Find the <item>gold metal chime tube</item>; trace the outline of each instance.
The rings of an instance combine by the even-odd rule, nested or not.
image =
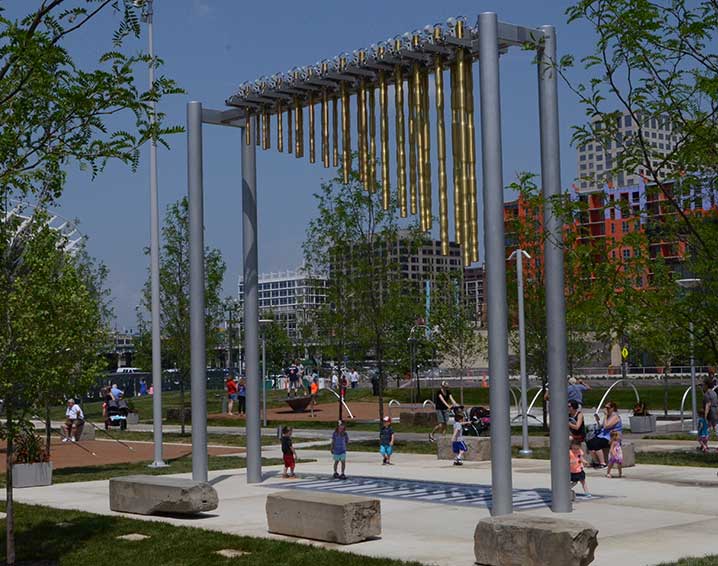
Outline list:
[[[416,133],[416,121],[415,100],[413,75],[413,71],[409,76],[407,82],[407,92],[409,116],[408,125],[409,167],[409,185],[410,207],[410,213],[414,216],[417,212],[417,167],[416,152],[417,146]]]
[[[269,111],[265,108],[262,112],[262,147],[265,151],[270,148],[269,113]]]
[[[470,249],[472,244],[470,234],[471,222],[470,217],[468,177],[467,172],[468,168],[469,154],[468,127],[466,113],[466,67],[463,47],[456,50],[456,64],[457,102],[459,122],[458,141],[460,189],[460,204],[462,239],[462,254],[464,265],[468,265],[471,261],[472,254]],[[463,35],[463,23],[460,19],[456,24],[456,37],[460,39]],[[454,150],[455,158],[458,151]]]
[[[258,112],[254,116],[254,121],[255,141],[255,145],[258,146],[260,145],[260,113]]]
[[[315,146],[315,117],[314,98],[313,94],[310,94],[308,103],[309,123],[309,163],[316,163]]]
[[[379,71],[379,97],[380,119],[380,141],[381,163],[382,204],[383,210],[388,210],[390,206],[389,158],[388,107],[388,90],[386,80],[386,73],[383,71]],[[383,48],[380,48],[380,54],[383,55]]]
[[[247,108],[245,108],[245,145],[250,145],[252,142],[252,135],[251,128],[252,116],[251,111]]]
[[[284,144],[283,121],[283,106],[281,100],[277,103],[277,111],[276,115],[277,123],[277,149],[280,153],[284,151]]]
[[[373,194],[376,190],[376,123],[375,100],[375,89],[372,83],[367,86],[368,91],[369,117],[368,115],[369,125],[369,130],[368,135],[369,139],[368,146],[368,191]]]
[[[432,196],[431,173],[431,154],[430,131],[429,120],[430,116],[429,111],[429,82],[428,78],[429,74],[428,70],[424,69],[422,76],[422,116],[424,151],[424,179],[423,186],[424,190],[423,197],[423,209],[425,217],[426,231],[431,230],[432,224]]]
[[[351,152],[350,125],[349,98],[347,84],[342,81],[340,88],[342,103],[342,153],[343,151],[342,161],[343,181],[345,184],[349,183],[352,157]]]
[[[468,158],[467,171],[468,175],[467,184],[470,225],[470,243],[471,261],[476,263],[479,259],[478,248],[478,227],[477,194],[476,175],[475,171],[476,165],[476,155],[474,121],[473,69],[471,54],[465,54],[466,83],[467,134],[468,141]]]
[[[459,244],[463,244],[463,237],[461,205],[461,196],[462,194],[461,185],[459,141],[459,118],[458,99],[457,92],[458,88],[457,84],[456,61],[450,66],[451,108],[451,126],[452,148],[453,178],[453,192],[455,241]]]
[[[396,147],[397,177],[398,202],[400,209],[400,216],[403,218],[407,217],[406,170],[405,142],[404,135],[405,129],[403,93],[403,74],[401,66],[397,65],[394,70],[395,86],[395,125]]]
[[[293,151],[293,125],[292,106],[291,102],[287,104],[287,150],[290,155]]]
[[[303,119],[303,109],[299,97],[295,97],[294,101],[295,109],[295,158],[302,158],[304,155],[304,138],[303,134],[304,130]]]
[[[443,62],[440,56],[436,55],[434,63],[434,76],[436,100],[435,99],[437,117],[436,126],[436,136],[438,167],[439,216],[440,235],[441,245],[441,253],[445,256],[449,256],[449,239],[448,196],[446,166],[446,150],[444,114]]]
[[[425,221],[426,219],[423,210],[424,186],[425,181],[424,164],[424,154],[425,150],[422,105],[421,69],[419,63],[414,63],[412,71],[413,118],[414,136],[414,147],[411,151],[415,157],[416,177],[416,184],[413,188],[413,194],[412,196],[415,201],[415,209],[411,212],[419,214],[420,227],[422,231],[426,231]]]
[[[339,147],[338,134],[339,130],[338,113],[338,102],[336,96],[332,96],[332,167],[339,167]]]
[[[322,96],[321,108],[322,116],[321,120],[322,134],[322,157],[323,165],[326,169],[330,167],[330,156],[329,133],[329,109],[328,94],[326,89],[322,89]]]
[[[367,119],[365,97],[365,81],[361,78],[356,95],[357,113],[357,136],[359,167],[359,177],[362,184],[366,188],[367,184],[366,159],[367,155],[366,140],[366,136],[367,130],[366,125]]]

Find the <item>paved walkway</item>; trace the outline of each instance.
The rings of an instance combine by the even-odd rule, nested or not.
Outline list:
[[[469,462],[460,468],[430,456],[397,453],[394,466],[381,466],[375,453],[349,453],[347,472],[350,478],[346,483],[327,479],[331,466],[329,452],[307,448],[300,451],[301,458],[317,458],[316,462],[297,465],[298,480],[282,480],[279,467],[267,468],[264,483],[247,485],[244,470],[227,470],[210,473],[210,480],[219,493],[220,505],[217,511],[196,519],[157,517],[144,519],[190,525],[242,535],[283,538],[266,532],[265,502],[267,494],[280,489],[309,489],[371,493],[381,499],[383,532],[381,538],[345,547],[329,544],[323,546],[374,556],[385,556],[447,566],[469,566],[473,564],[473,532],[478,519],[489,516],[487,506],[491,474],[489,462]],[[640,465],[625,471],[625,479],[607,479],[600,471],[588,470],[588,485],[595,498],[588,500],[579,498],[570,517],[587,521],[599,529],[599,545],[595,564],[599,566],[652,565],[686,556],[716,552],[714,537],[706,536],[718,518],[718,480],[715,469]],[[19,490],[15,491],[18,501],[109,514],[107,480]],[[546,503],[550,486],[549,462],[536,460],[513,460],[513,485],[518,512],[548,516],[553,515]],[[274,456],[280,448],[273,446],[264,448],[263,455]]]

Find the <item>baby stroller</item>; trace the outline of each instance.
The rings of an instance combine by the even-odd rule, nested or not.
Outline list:
[[[469,436],[490,436],[490,411],[484,407],[476,406],[469,411],[468,425],[466,428],[466,434]]]
[[[119,426],[120,430],[124,431],[127,427],[127,423],[128,407],[127,403],[124,399],[116,400],[112,399],[107,404],[107,415],[105,421],[105,430],[108,430],[110,427]]]

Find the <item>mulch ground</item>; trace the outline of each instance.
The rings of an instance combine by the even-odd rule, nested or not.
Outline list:
[[[333,422],[339,418],[339,402],[323,403],[316,405],[313,418],[309,409],[303,412],[294,412],[290,407],[268,409],[267,414],[268,420],[277,421],[302,421],[315,420],[321,422]],[[379,418],[379,408],[377,402],[348,402],[347,405],[356,420],[375,420]],[[242,422],[245,417],[236,415],[231,416],[220,413],[214,413],[207,416],[211,419],[235,419]],[[401,407],[392,407],[391,415],[396,418],[402,410]],[[346,420],[351,420],[344,407],[342,416]],[[388,405],[384,403],[384,414],[389,415]]]
[[[53,439],[51,447],[51,459],[54,469],[70,467],[78,467],[152,461],[154,456],[153,443],[148,443],[123,441],[124,445],[111,440],[82,441],[79,446],[72,443],[63,443],[58,439]],[[163,444],[163,458],[168,459],[173,459],[191,454],[192,449],[191,445]],[[244,454],[244,448],[238,447],[228,447],[226,448],[209,448],[209,455],[238,454]],[[0,450],[0,473],[4,473],[6,469],[5,446],[2,442]],[[97,432],[98,439],[103,433]],[[83,451],[82,447],[88,449]]]

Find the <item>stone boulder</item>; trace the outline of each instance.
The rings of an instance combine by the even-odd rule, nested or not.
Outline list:
[[[474,551],[477,564],[485,566],[543,566],[551,564],[560,565],[585,566],[593,562],[597,541],[598,531],[586,522],[549,517],[542,517],[527,515],[522,513],[483,519],[477,525],[474,537]]]
[[[437,417],[434,411],[429,412],[425,411],[419,412],[401,411],[399,415],[400,422],[404,425],[405,424],[416,426],[436,426],[437,422]]]
[[[356,543],[381,534],[381,517],[380,500],[371,498],[332,493],[287,490],[270,494],[266,501],[266,513],[269,532],[310,539],[347,544]]]
[[[487,461],[491,460],[491,446],[489,437],[464,437],[464,441],[468,447],[468,451],[464,455],[464,460],[469,461]],[[455,456],[452,449],[451,435],[436,436],[437,454],[438,460],[453,460]]]
[[[146,475],[135,475],[116,478],[112,478],[109,483],[110,499],[110,507],[112,511],[145,515],[150,515],[156,513],[191,515],[214,510],[218,507],[218,496],[216,491],[210,484],[189,479]]]

